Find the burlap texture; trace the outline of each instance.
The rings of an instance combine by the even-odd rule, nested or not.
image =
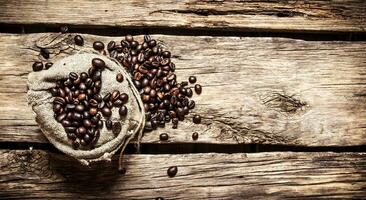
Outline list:
[[[144,116],[145,116],[142,102],[137,91],[132,82],[129,75],[119,63],[104,56],[91,53],[81,53],[66,57],[54,63],[50,69],[37,72],[30,73],[28,77],[28,91],[27,96],[29,105],[31,105],[34,112],[36,120],[40,127],[43,133],[54,146],[66,154],[75,158],[85,165],[89,165],[90,162],[104,160],[110,160],[112,155],[122,146],[122,152],[125,147],[134,136],[138,134],[140,139],[145,121]],[[53,98],[48,89],[56,86],[56,81],[67,78],[70,72],[75,72],[79,74],[88,70],[91,66],[91,62],[93,58],[99,58],[104,60],[106,64],[106,68],[102,73],[102,86],[100,94],[103,96],[107,93],[117,89],[122,93],[128,94],[129,98],[127,105],[128,113],[126,117],[121,118],[118,112],[118,108],[112,108],[111,121],[120,121],[122,125],[122,130],[117,137],[109,130],[104,126],[100,131],[100,137],[94,149],[89,150],[85,149],[73,150],[71,140],[68,139],[63,126],[54,119],[53,104]],[[116,77],[117,73],[122,73],[124,77],[124,81],[120,83],[116,81]]]

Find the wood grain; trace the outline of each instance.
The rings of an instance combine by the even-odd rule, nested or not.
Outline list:
[[[169,143],[217,143],[221,144],[254,143],[317,146],[333,146],[366,145],[366,42],[336,42],[306,41],[290,39],[274,38],[206,37],[154,35],[153,37],[164,41],[167,48],[172,51],[177,70],[178,81],[185,80],[191,75],[196,75],[199,83],[203,85],[203,94],[192,97],[198,105],[184,122],[179,124],[179,129],[171,129],[171,123],[164,129],[144,134],[143,143],[160,143],[158,136],[161,132],[168,132],[170,136]],[[26,102],[26,85],[27,75],[31,70],[32,61],[37,60],[38,52],[30,49],[36,44],[41,45],[52,39],[58,34],[34,34],[24,35],[0,34],[0,106],[0,141],[7,142],[21,141],[26,142],[47,142],[36,125],[31,109]],[[90,48],[92,41],[99,40],[106,42],[112,39],[118,41],[122,38],[103,37],[92,35],[84,35],[86,42],[86,48]],[[192,124],[192,114],[200,114],[203,118],[201,125]],[[196,130],[199,134],[199,141],[193,141],[191,135]],[[67,54],[51,54],[51,60],[55,60]],[[69,37],[63,34],[52,45],[62,38]],[[59,53],[52,48],[51,53]],[[141,40],[142,36],[136,37]]]
[[[123,2],[116,0],[102,2],[89,0],[72,1],[62,0],[49,0],[45,1],[35,0],[9,1],[0,0],[0,23],[13,24],[40,24],[53,26],[63,24],[67,24],[80,27],[94,25],[102,27],[143,28],[161,28],[172,27],[177,28],[206,30],[210,29],[223,30],[248,31],[307,32],[365,32],[366,22],[366,2],[361,0],[325,0],[307,1],[301,0],[285,1],[275,0],[271,1],[259,0],[243,0],[239,1],[231,0],[185,0],[181,1],[167,0],[158,1],[146,0],[127,0]]]
[[[144,155],[125,155],[126,174],[117,173],[116,160],[111,163],[97,164],[90,168],[85,168],[75,161],[58,154],[42,151],[0,150],[0,198],[5,199],[142,199],[153,199],[160,196],[166,199],[287,199],[295,198],[306,199],[328,199],[332,198],[347,199],[361,199],[366,198],[366,154],[360,153],[296,153],[284,152],[280,153],[234,154],[216,154]],[[171,166],[178,166],[178,174],[172,178],[167,177],[167,169]]]

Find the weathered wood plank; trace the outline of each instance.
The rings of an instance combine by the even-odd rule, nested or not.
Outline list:
[[[85,168],[75,161],[58,154],[50,153],[44,151],[0,150],[0,198],[7,199],[59,199],[63,198],[72,199],[153,199],[159,196],[168,199],[277,199],[297,198],[304,199],[324,198],[357,199],[366,198],[366,154],[360,153],[296,153],[284,152],[280,153],[236,154],[192,154],[170,155],[125,155],[126,174],[121,174],[117,172],[116,160],[111,163],[99,164],[89,168]],[[172,178],[167,177],[167,169],[171,166],[178,166],[178,174]]]
[[[167,0],[160,1],[144,0],[127,0],[122,2],[115,0],[103,2],[84,0],[77,1],[53,0],[44,1],[34,0],[10,1],[0,0],[0,23],[15,24],[46,24],[51,25],[64,24],[89,26],[91,25],[135,28],[164,27],[174,27],[192,29],[211,29],[250,31],[311,32],[364,32],[366,27],[366,2],[361,0],[342,0],[338,1],[328,0],[306,1],[302,0],[284,1],[277,0],[271,1],[262,0],[258,1],[248,0],[237,1],[231,0],[220,1],[214,0],[185,0],[181,1]]]
[[[178,80],[186,80],[189,75],[196,75],[203,86],[203,95],[194,95],[197,105],[193,112],[203,116],[202,124],[194,125],[191,120],[192,113],[177,129],[171,129],[171,125],[157,131],[145,134],[143,143],[159,143],[158,136],[160,132],[168,132],[171,137],[169,142],[182,143],[196,142],[191,139],[191,133],[197,131],[200,135],[197,142],[208,143],[255,143],[318,146],[366,145],[366,42],[331,42],[307,41],[278,38],[201,37],[157,35],[153,37],[164,41],[173,54],[177,69]],[[37,51],[26,49],[45,36],[49,39],[55,36],[46,34],[14,35],[0,34],[0,114],[0,141],[12,141],[45,142],[33,119],[31,110],[26,103],[26,83],[27,75],[31,70],[32,61],[36,59]],[[93,40],[107,41],[111,39],[120,40],[120,38],[103,37],[91,35],[84,35],[89,48]],[[51,59],[56,59],[63,55],[51,55]]]

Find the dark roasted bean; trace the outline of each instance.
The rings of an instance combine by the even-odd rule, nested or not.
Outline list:
[[[192,134],[192,139],[195,140],[197,140],[199,135],[197,134],[199,133],[195,132]]]
[[[32,66],[33,71],[37,72],[35,71],[41,71],[43,68],[43,63],[41,62],[34,62]]]
[[[195,115],[193,118],[193,122],[196,124],[202,123],[201,122],[201,117],[199,115]]]
[[[116,46],[116,42],[114,41],[110,41],[107,45],[107,49],[108,51],[112,51],[115,47]]]
[[[51,62],[47,62],[45,65],[45,69],[47,70],[52,67],[53,63]]]
[[[167,141],[169,139],[169,135],[167,133],[163,133],[159,135],[159,139],[162,141]]]
[[[107,93],[103,98],[104,101],[110,101],[111,97],[111,93]]]
[[[129,97],[128,96],[126,93],[122,93],[119,98],[120,98],[120,99],[124,104],[128,102]]]
[[[84,44],[84,40],[82,36],[78,35],[77,34],[74,38],[74,43],[79,46],[83,46]]]
[[[188,79],[191,84],[197,83],[196,82],[197,80],[195,76],[190,76],[189,79]]]
[[[168,168],[167,173],[169,177],[172,177],[176,176],[176,175],[178,171],[178,170],[177,166],[172,166]]]
[[[105,123],[107,129],[110,130],[112,129],[113,124],[111,120],[106,120]]]
[[[119,110],[119,115],[122,117],[126,116],[128,111],[127,112],[127,107],[125,106],[121,106]]]
[[[120,98],[120,92],[118,90],[114,90],[111,95],[111,101],[113,102]]]
[[[111,110],[109,109],[111,108],[105,107],[102,109],[102,113],[104,117],[110,117],[112,114]]]
[[[201,85],[197,84],[195,86],[195,90],[196,94],[201,94],[202,90],[202,89]]]
[[[125,38],[126,41],[130,43],[134,40],[132,35],[126,35]]]
[[[103,43],[100,41],[95,41],[93,44],[93,48],[98,51],[100,51],[104,49],[104,43]]]
[[[124,79],[123,75],[120,73],[118,73],[116,77],[116,79],[118,82],[122,82]]]
[[[92,61],[92,66],[93,66],[99,69],[104,69],[105,65],[105,63],[102,59],[98,58],[93,58]]]

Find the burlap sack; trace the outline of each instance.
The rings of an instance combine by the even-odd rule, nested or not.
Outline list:
[[[28,77],[28,102],[31,106],[36,116],[35,117],[43,133],[54,146],[66,154],[75,158],[85,165],[89,165],[90,162],[104,160],[110,160],[112,155],[120,148],[124,149],[131,139],[137,134],[141,137],[142,130],[145,122],[143,105],[138,92],[132,82],[129,75],[119,63],[104,56],[90,53],[82,53],[69,56],[57,61],[50,69],[37,72],[30,73]],[[93,58],[100,58],[104,60],[106,64],[106,68],[102,73],[102,87],[100,93],[103,97],[106,93],[116,90],[128,94],[129,98],[127,105],[128,113],[126,117],[120,118],[117,107],[112,109],[112,115],[110,119],[114,121],[120,120],[123,129],[117,137],[109,130],[104,126],[100,131],[100,137],[94,149],[88,150],[74,150],[72,146],[72,142],[68,139],[63,126],[54,119],[53,104],[53,98],[48,89],[55,87],[57,80],[67,78],[70,72],[75,72],[79,74],[88,70],[91,66],[91,62]],[[124,81],[120,83],[116,81],[116,73],[122,73],[124,77]]]

